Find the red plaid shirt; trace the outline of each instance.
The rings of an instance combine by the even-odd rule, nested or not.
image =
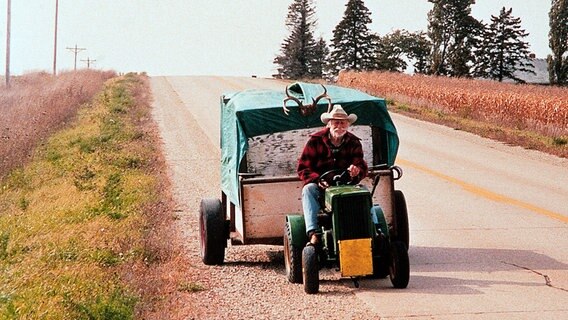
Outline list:
[[[303,151],[299,159],[297,171],[300,178],[305,184],[312,182],[316,182],[320,175],[330,170],[336,169],[345,170],[352,164],[360,168],[360,173],[356,180],[357,182],[366,177],[368,168],[363,156],[363,149],[359,138],[349,132],[345,133],[342,144],[333,155],[329,134],[329,128],[326,128],[311,135],[305,146]]]

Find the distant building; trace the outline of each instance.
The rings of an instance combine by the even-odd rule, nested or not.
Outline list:
[[[536,73],[534,74],[526,72],[515,72],[515,76],[523,80],[527,83],[532,84],[549,84],[549,80],[548,65],[546,59],[538,58],[532,53],[530,56],[530,62],[534,65],[533,71]],[[507,79],[503,82],[514,82],[510,79]]]

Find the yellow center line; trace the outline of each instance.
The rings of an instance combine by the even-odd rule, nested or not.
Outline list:
[[[411,167],[444,180],[455,184],[472,193],[486,198],[495,201],[515,206],[532,211],[536,213],[568,223],[568,217],[559,213],[536,206],[529,203],[525,202],[502,195],[477,186],[439,172],[410,161],[398,158],[397,163],[407,167]]]

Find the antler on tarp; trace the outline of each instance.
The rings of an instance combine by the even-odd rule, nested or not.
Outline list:
[[[285,114],[288,115],[290,110],[286,106],[287,101],[291,100],[297,103],[299,108],[299,111],[302,116],[308,116],[312,114],[316,111],[318,102],[322,99],[328,99],[328,110],[331,109],[331,98],[327,94],[327,90],[324,85],[322,85],[324,92],[314,99],[312,97],[312,104],[306,105],[303,104],[302,101],[297,98],[290,95],[288,91],[288,85],[285,91],[287,97],[283,101],[283,109]]]

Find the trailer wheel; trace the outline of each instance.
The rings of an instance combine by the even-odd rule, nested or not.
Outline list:
[[[299,248],[292,243],[292,232],[290,223],[286,222],[285,226],[283,244],[284,242],[284,258],[285,262],[286,274],[288,281],[292,283],[302,283],[302,248]]]
[[[393,241],[390,246],[390,279],[393,287],[398,288],[406,288],[409,281],[410,271],[408,253],[407,249],[403,242],[399,241]]]
[[[399,190],[394,190],[395,210],[395,222],[396,226],[395,233],[393,240],[401,241],[405,244],[407,249],[409,248],[409,225],[407,209],[406,201],[403,192]]]
[[[318,293],[319,289],[319,276],[318,257],[315,246],[309,246],[304,247],[302,257],[302,270],[304,287],[304,291],[308,294],[314,294]]]
[[[207,198],[201,200],[200,209],[199,229],[200,231],[200,251],[203,263],[207,265],[218,265],[223,264],[226,244],[225,225],[225,218],[223,214],[221,202],[219,199],[211,198]]]

